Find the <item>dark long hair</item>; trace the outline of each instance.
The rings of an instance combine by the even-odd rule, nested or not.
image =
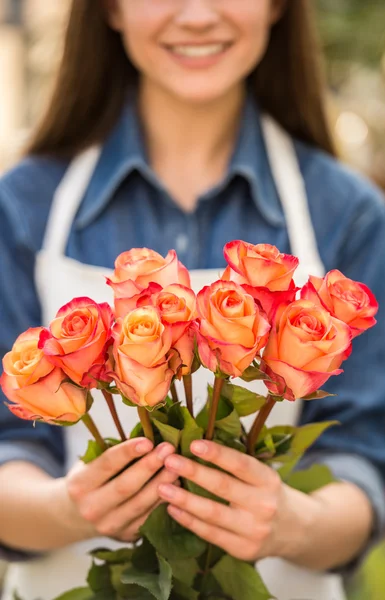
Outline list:
[[[54,91],[50,104],[27,149],[27,153],[72,157],[87,146],[104,140],[118,119],[127,95],[127,90],[136,86],[138,73],[127,57],[120,35],[108,26],[101,0],[73,0],[66,35],[64,51]],[[256,100],[261,108],[272,115],[290,134],[334,155],[333,141],[328,127],[324,103],[325,88],[319,48],[311,0],[289,0],[284,15],[272,29],[269,45],[261,62],[250,77],[251,87],[254,91]]]

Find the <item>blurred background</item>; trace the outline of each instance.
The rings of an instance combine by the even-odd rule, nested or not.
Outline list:
[[[314,0],[322,42],[326,56],[326,71],[329,84],[329,109],[332,126],[341,157],[345,161],[366,174],[385,190],[385,0]],[[70,1],[51,2],[47,0],[0,0],[0,172],[10,167],[17,161],[30,130],[43,110],[51,88],[56,65],[60,57],[66,17]],[[385,600],[385,543],[374,550],[350,586],[349,600]]]

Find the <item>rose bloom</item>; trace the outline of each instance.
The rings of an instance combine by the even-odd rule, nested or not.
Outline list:
[[[176,352],[171,349],[172,337],[171,327],[165,326],[162,322],[159,310],[151,305],[138,308],[127,314],[124,318],[118,320],[113,330],[114,344],[113,349],[115,361],[115,369],[114,378],[117,386],[123,395],[137,405],[152,407],[164,401],[169,391],[172,380],[181,364],[181,360]]]
[[[116,260],[114,274],[107,282],[113,289],[116,297],[130,297],[135,294],[133,292],[139,293],[148,286],[151,282],[159,284],[163,288],[169,285],[177,283],[190,287],[190,279],[188,271],[178,259],[175,250],[170,250],[165,259],[158,253],[150,249],[144,248],[134,248],[119,255]],[[127,282],[127,289],[121,285],[116,285]]]
[[[49,329],[44,329],[40,336],[39,346],[51,363],[60,368],[76,383],[81,385],[83,380],[95,365],[103,364],[107,348],[111,340],[111,330],[114,318],[111,308],[107,303],[97,304],[93,300],[86,298],[76,298],[59,310],[55,318],[50,324]],[[93,387],[98,383],[91,378],[88,383]]]
[[[67,378],[63,371],[49,362],[38,345],[40,334],[43,328],[34,328],[28,330],[17,338],[11,351],[3,357],[3,372],[0,381],[4,393],[13,404],[6,405],[19,418],[30,420],[40,420],[53,423],[68,422],[75,423],[86,413],[87,392],[69,383],[62,383]]]
[[[375,316],[378,310],[378,304],[375,297],[371,291],[366,285],[352,280],[346,277],[338,270],[332,270],[323,278],[319,278],[314,276],[310,276],[309,281],[304,287],[301,292],[301,297],[308,299],[315,303],[319,303],[323,306],[335,317],[349,325],[351,329],[352,336],[355,337],[359,335],[376,324]]]
[[[342,372],[339,368],[341,364],[349,355],[351,351],[351,335],[349,327],[341,321],[333,317],[322,307],[307,300],[302,299],[296,301],[281,311],[277,311],[275,322],[272,328],[268,343],[263,354],[263,362],[276,374],[285,380],[288,390],[277,390],[275,385],[266,382],[267,387],[273,392],[284,396],[289,399],[302,398],[317,390],[333,375],[337,375]]]
[[[224,255],[228,265],[221,279],[224,280],[233,281],[240,284],[248,284],[252,286],[265,287],[272,291],[287,291],[292,285],[293,274],[299,263],[298,259],[293,256],[280,253],[275,246],[267,244],[261,244],[253,245],[249,243],[235,240],[225,245],[224,250]]]
[[[269,334],[270,326],[266,317],[252,297],[239,285],[233,282],[220,280],[202,289],[197,296],[197,306],[198,314],[197,337],[198,349],[201,361],[207,368],[214,372],[218,369],[224,373],[234,377],[240,376],[253,360],[266,343]]]

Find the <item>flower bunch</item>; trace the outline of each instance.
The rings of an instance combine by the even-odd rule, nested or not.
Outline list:
[[[200,290],[197,295],[192,291],[189,273],[172,250],[164,257],[146,248],[128,250],[116,259],[114,274],[106,280],[114,294],[114,307],[84,297],[76,298],[61,308],[49,326],[29,329],[18,337],[12,349],[3,359],[2,389],[9,400],[8,408],[21,419],[39,420],[58,425],[72,425],[82,420],[95,437],[103,452],[108,446],[89,415],[94,388],[102,390],[122,439],[125,435],[116,413],[112,395],[118,395],[125,404],[137,407],[144,434],[156,442],[162,440],[162,423],[166,423],[167,435],[173,437],[177,451],[191,457],[185,440],[193,441],[204,436],[268,461],[283,455],[282,444],[289,448],[296,430],[269,433],[264,423],[276,403],[285,400],[321,398],[328,394],[319,389],[330,377],[342,373],[341,366],[352,352],[352,339],[374,325],[378,306],[372,292],[364,285],[347,278],[337,270],[330,271],[324,278],[310,276],[306,285],[299,289],[294,282],[298,259],[267,244],[254,245],[241,241],[232,241],[223,248],[227,266],[221,278]],[[214,385],[209,388],[207,404],[198,416],[193,415],[192,375],[200,366],[214,373]],[[266,396],[260,396],[230,383],[235,378],[264,381],[267,391]],[[183,380],[187,409],[181,408],[175,388],[175,380]],[[241,426],[239,417],[257,412],[254,423],[248,434]],[[149,538],[161,556],[152,533]],[[231,427],[225,420],[232,415]]]

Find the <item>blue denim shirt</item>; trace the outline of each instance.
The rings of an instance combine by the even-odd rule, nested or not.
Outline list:
[[[283,252],[291,252],[284,216],[270,168],[262,135],[258,110],[250,100],[246,104],[237,143],[224,180],[199,198],[194,212],[185,212],[175,202],[149,166],[138,120],[133,106],[126,106],[116,126],[104,143],[102,154],[72,227],[67,249],[67,255],[85,263],[112,268],[117,254],[132,247],[148,246],[165,255],[170,248],[175,248],[182,262],[190,269],[224,267],[223,246],[232,239],[242,239],[254,243],[266,242],[276,245]],[[340,269],[346,276],[367,283],[376,295],[380,305],[377,326],[354,341],[354,353],[344,365],[345,374],[331,379],[324,387],[337,396],[305,403],[300,423],[336,419],[342,424],[325,432],[306,458],[307,462],[321,461],[327,463],[338,477],[355,483],[363,489],[371,501],[376,514],[376,534],[385,523],[385,501],[383,489],[385,470],[385,207],[383,198],[377,189],[327,155],[295,140],[295,147],[307,192],[311,216],[321,257],[326,269]],[[24,160],[0,180],[0,349],[2,355],[9,350],[18,334],[29,327],[41,325],[41,313],[34,282],[35,255],[40,249],[53,195],[68,166],[66,161],[31,156]],[[0,403],[0,462],[23,459],[32,462],[54,475],[60,474],[64,459],[62,429],[18,420]]]

